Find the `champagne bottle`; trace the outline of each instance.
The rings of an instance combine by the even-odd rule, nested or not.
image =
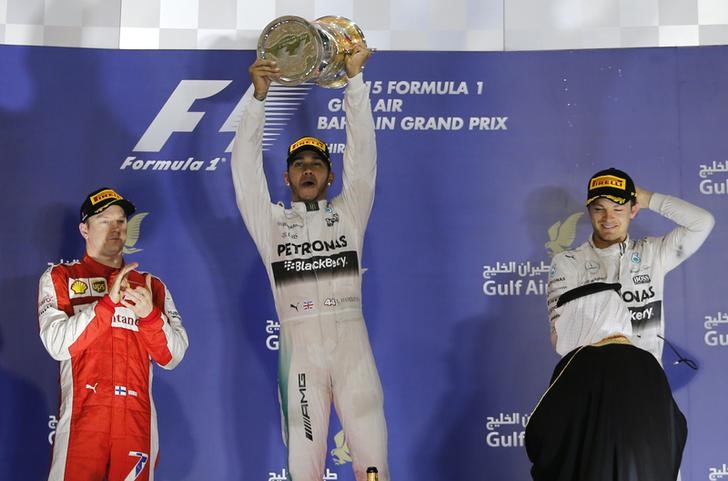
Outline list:
[[[367,481],[378,481],[378,472],[377,468],[372,466],[367,468]]]

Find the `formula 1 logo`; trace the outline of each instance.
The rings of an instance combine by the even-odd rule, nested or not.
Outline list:
[[[211,97],[219,93],[233,81],[227,80],[182,80],[178,85],[146,130],[134,148],[134,152],[160,152],[173,133],[178,132],[193,132],[205,114],[204,112],[195,112],[190,110],[195,101]],[[236,125],[235,119],[239,117],[242,105],[239,101],[232,113],[218,131],[223,132],[234,132]],[[231,142],[225,152],[231,152],[233,146]]]
[[[558,221],[549,227],[548,231],[549,241],[544,244],[549,252],[549,256],[552,257],[558,253],[571,248],[575,238],[577,222],[584,212],[577,212],[572,214],[563,221]]]
[[[140,158],[138,153],[156,153],[161,152],[174,133],[193,133],[208,112],[191,110],[194,102],[215,96],[231,84],[232,80],[181,80],[134,147],[133,151],[137,155],[129,155],[122,160],[120,170],[135,171],[213,171],[227,159],[221,156],[208,160],[200,160],[193,151],[179,159],[156,158]],[[265,103],[266,117],[263,138],[263,151],[267,150],[280,133],[281,129],[293,115],[313,87],[309,85],[290,87],[274,84],[270,89]],[[225,121],[216,130],[221,133],[234,133],[238,126],[245,99],[244,95],[233,108]],[[232,153],[233,137],[224,152]]]

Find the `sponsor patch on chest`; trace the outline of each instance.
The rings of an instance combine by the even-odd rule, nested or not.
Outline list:
[[[642,284],[646,284],[651,282],[651,277],[647,274],[643,274],[639,275],[634,275],[632,278],[633,282],[635,285]]]
[[[101,297],[107,293],[107,281],[102,277],[94,277],[90,278],[68,278],[68,291],[70,299],[88,297]]]
[[[125,307],[116,307],[115,311],[112,318],[111,326],[114,328],[120,328],[129,330],[137,332],[139,331],[138,327],[139,321],[134,313],[129,309]]]

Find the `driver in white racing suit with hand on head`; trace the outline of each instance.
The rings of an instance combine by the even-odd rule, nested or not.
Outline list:
[[[367,466],[378,467],[380,481],[388,481],[387,434],[383,408],[383,393],[362,313],[361,290],[361,256],[364,233],[373,202],[376,171],[376,143],[369,93],[362,76],[363,66],[371,52],[363,46],[355,45],[346,59],[347,85],[344,98],[347,142],[343,160],[342,192],[328,201],[327,190],[334,178],[327,144],[314,137],[303,137],[289,146],[284,180],[291,190],[292,201],[290,209],[271,202],[263,167],[262,143],[265,119],[264,101],[271,83],[281,73],[272,60],[257,59],[248,70],[253,83],[243,98],[243,110],[232,153],[232,173],[238,208],[264,262],[269,278],[281,327],[279,358],[279,388],[284,436],[288,449],[288,467],[293,481],[320,481],[324,475],[330,407],[333,400],[346,436],[357,481],[365,481]]]
[[[663,301],[665,275],[698,250],[713,228],[714,218],[708,211],[673,196],[650,192],[635,186],[630,176],[620,170],[611,168],[594,173],[588,184],[586,206],[594,230],[590,239],[575,249],[557,253],[552,261],[548,287],[548,304],[552,343],[559,354],[564,355],[580,333],[571,331],[568,323],[560,323],[556,305],[559,298],[566,291],[594,282],[621,283],[620,293],[630,312],[632,327],[631,343],[652,353],[661,365],[664,332]],[[663,236],[635,239],[629,238],[628,227],[641,208],[647,208],[678,224],[673,230]]]

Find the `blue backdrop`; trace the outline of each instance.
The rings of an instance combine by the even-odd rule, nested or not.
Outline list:
[[[667,337],[680,352],[696,360],[701,368],[693,372],[666,349],[664,363],[678,402],[688,418],[690,432],[682,469],[684,481],[728,477],[725,368],[728,348],[728,313],[726,264],[728,167],[728,47],[704,47],[519,53],[377,52],[366,67],[378,129],[379,174],[376,195],[363,255],[365,316],[384,387],[392,479],[524,481],[531,478],[523,444],[524,426],[558,359],[549,343],[544,294],[551,254],[567,247],[555,241],[552,226],[573,216],[577,246],[591,233],[583,207],[586,181],[593,172],[611,166],[623,168],[645,189],[676,195],[709,209],[717,218],[716,228],[699,252],[668,276],[666,298]],[[162,446],[157,480],[273,480],[281,478],[285,465],[276,388],[277,322],[265,270],[236,210],[228,163],[237,105],[249,83],[247,68],[255,56],[251,51],[133,51],[1,46],[0,51],[0,155],[2,170],[0,249],[0,481],[45,480],[58,401],[58,366],[45,352],[37,334],[37,280],[48,264],[81,257],[84,247],[77,228],[78,206],[86,193],[104,184],[115,187],[138,206],[140,234],[126,256],[163,278],[172,291],[190,337],[189,353],[176,371],[156,371],[155,390]],[[282,177],[286,147],[292,138],[311,133],[331,143],[335,170],[341,165],[341,91],[304,85],[285,108],[272,94],[268,113],[286,112],[282,133],[267,128],[265,162],[273,199],[289,201]],[[353,480],[336,420],[332,421],[327,479]],[[632,236],[666,233],[673,225],[645,209],[632,224]]]

